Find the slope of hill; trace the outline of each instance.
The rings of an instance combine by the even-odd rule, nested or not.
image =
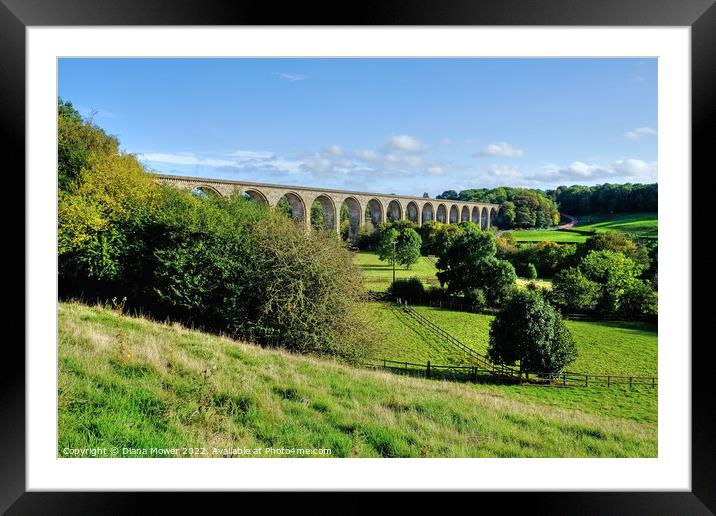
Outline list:
[[[603,391],[580,388],[474,385],[410,378],[272,350],[145,319],[123,316],[111,310],[74,303],[59,303],[58,456],[66,456],[65,448],[119,447],[121,456],[186,456],[188,447],[194,450],[192,456],[299,456],[306,449],[318,456],[347,457],[621,457],[628,456],[655,457],[657,453],[657,427],[654,414],[638,418],[624,415],[626,405],[649,403],[656,393],[612,388],[597,406],[584,398]],[[288,455],[277,455],[272,449],[289,449]],[[235,450],[254,450],[254,454],[237,454]]]
[[[636,238],[658,238],[658,213],[623,213],[608,215],[579,215],[577,224],[570,228],[547,230],[516,230],[512,231],[517,241],[533,242],[550,240],[555,242],[572,243],[582,243],[594,232],[613,231],[621,232]]]

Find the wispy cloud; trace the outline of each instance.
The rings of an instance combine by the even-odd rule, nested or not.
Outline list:
[[[641,127],[624,133],[624,137],[630,140],[638,140],[642,138],[642,137],[656,135],[657,131],[650,127]]]
[[[415,137],[405,134],[391,136],[386,143],[384,148],[391,152],[422,153],[429,151],[428,147],[422,143]]]
[[[194,153],[143,153],[139,155],[141,159],[151,162],[155,162],[175,165],[216,167],[229,166],[233,165],[236,161],[224,159],[219,159],[211,157],[204,158]]]
[[[301,81],[306,79],[306,76],[301,74],[293,74],[281,73],[283,74],[279,74],[279,78],[286,81],[292,82]]]
[[[476,156],[505,157],[518,157],[523,155],[524,151],[511,145],[506,142],[500,142],[487,145],[483,150],[479,152]]]

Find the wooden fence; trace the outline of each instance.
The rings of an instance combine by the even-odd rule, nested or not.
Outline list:
[[[365,365],[415,374],[429,378],[439,377],[452,379],[477,381],[481,377],[487,375],[500,381],[521,382],[550,385],[574,386],[604,385],[609,387],[621,385],[658,387],[658,378],[654,376],[591,374],[567,371],[551,374],[520,373],[519,369],[513,366],[493,363],[488,357],[469,347],[405,303],[398,306],[417,323],[466,354],[473,363],[464,365],[436,365],[429,362],[423,364],[383,359],[367,363]]]

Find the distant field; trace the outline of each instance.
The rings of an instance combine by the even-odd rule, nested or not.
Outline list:
[[[373,291],[385,291],[389,286],[392,281],[392,276],[393,266],[388,262],[384,262],[379,259],[377,253],[361,251],[354,255],[354,261],[360,268],[363,274],[366,288]],[[436,275],[437,270],[433,261],[426,257],[421,256],[417,263],[413,265],[408,269],[400,265],[396,265],[395,270],[395,275],[396,279],[403,278],[409,278],[415,276],[419,277],[425,285],[439,285]]]
[[[577,360],[566,369],[571,371],[594,374],[654,376],[658,375],[657,360],[658,329],[654,324],[638,322],[604,321],[597,322],[567,321],[567,325],[575,340],[578,353]],[[369,303],[368,307],[375,318],[376,327],[386,330],[377,354],[382,358],[411,361],[421,363],[431,360],[434,364],[450,364],[469,361],[465,355],[424,330],[388,303]],[[414,309],[479,353],[486,353],[489,339],[489,326],[493,316],[415,305]]]
[[[392,281],[392,267],[390,263],[380,261],[377,254],[370,252],[362,251],[354,254],[354,263],[358,265],[363,274],[366,289],[375,292],[385,292]],[[426,287],[433,285],[439,286],[439,282],[436,276],[437,271],[434,261],[427,257],[421,256],[418,262],[408,269],[402,266],[396,266],[396,279],[407,278],[417,276]],[[531,280],[543,288],[551,289],[551,280],[540,279],[528,280],[518,277],[517,282],[518,287],[525,287]]]
[[[623,213],[625,214],[601,215],[589,215],[579,216],[577,225],[570,229],[550,230],[524,230],[512,231],[515,237],[519,241],[531,242],[548,240],[566,243],[580,243],[586,241],[592,232],[616,231],[640,238],[658,238],[658,213]]]

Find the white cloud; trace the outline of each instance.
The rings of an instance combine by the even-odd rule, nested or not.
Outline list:
[[[487,145],[478,155],[481,156],[506,157],[518,157],[524,154],[523,150],[514,147],[506,142],[500,142]]]
[[[426,152],[430,149],[421,143],[417,138],[404,134],[391,136],[384,147],[389,151],[395,152],[418,153]]]
[[[430,166],[427,168],[427,172],[432,175],[435,175],[439,176],[444,175],[445,171],[443,167],[436,165],[432,165],[434,166]]]
[[[500,178],[507,179],[511,179],[518,178],[522,177],[519,171],[516,167],[501,165],[492,165],[488,167],[488,172],[493,176]]]
[[[306,77],[305,75],[297,74],[289,74],[283,73],[278,76],[283,80],[291,82],[301,81],[305,79]]]
[[[235,165],[235,161],[231,160],[212,158],[203,158],[191,153],[178,153],[174,154],[164,153],[145,153],[140,154],[141,158],[151,162],[155,162],[178,165],[184,165],[188,166],[195,165],[211,167],[218,167]]]
[[[593,183],[600,181],[627,182],[631,181],[640,182],[652,182],[657,180],[658,172],[658,163],[654,161],[649,162],[637,159],[621,159],[606,165],[590,164],[577,161],[566,167],[560,168],[552,166],[543,167],[542,172],[529,176],[524,176],[525,180],[536,183],[557,184],[573,181]]]
[[[275,153],[268,151],[237,150],[227,153],[227,155],[236,157],[242,159],[265,159],[273,157]]]
[[[633,131],[628,131],[624,133],[624,137],[630,140],[638,140],[645,136],[657,135],[657,131],[655,129],[648,127],[642,127],[631,130]]]

